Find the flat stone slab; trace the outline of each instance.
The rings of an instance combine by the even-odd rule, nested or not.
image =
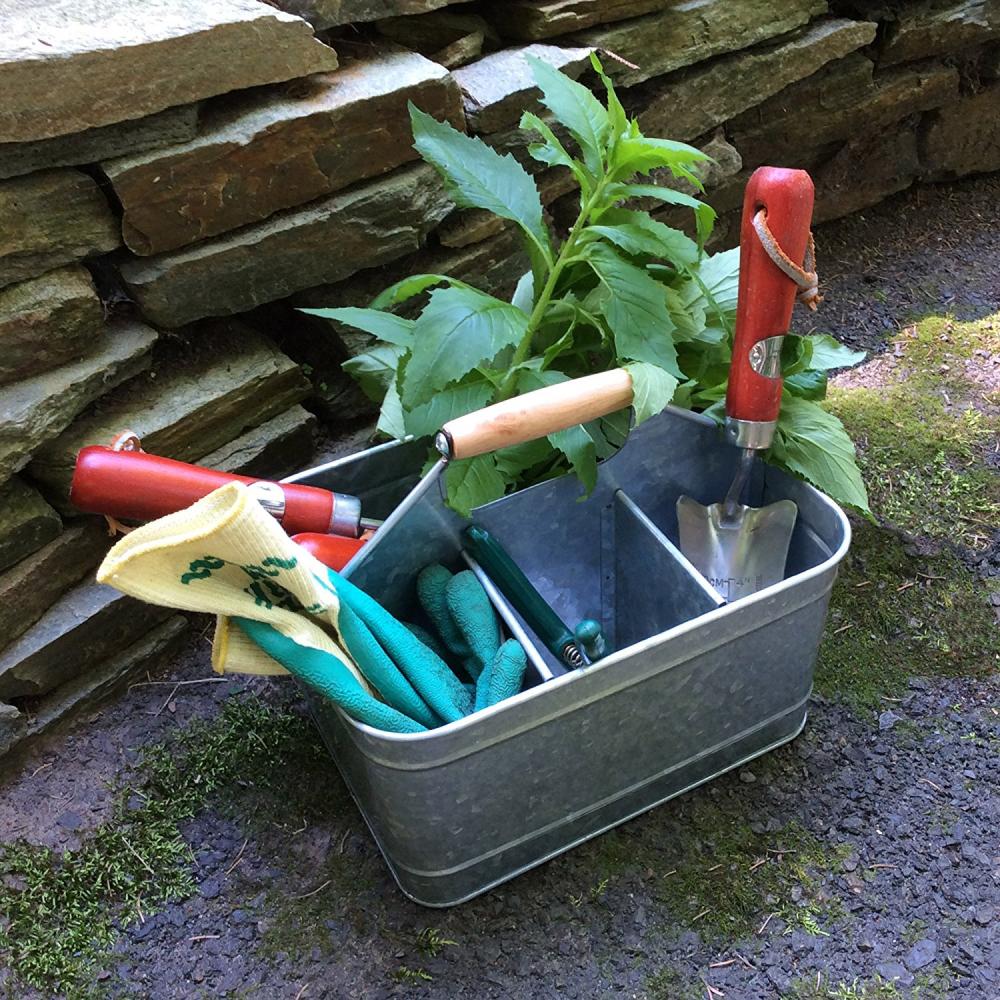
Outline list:
[[[456,70],[452,74],[461,88],[464,97],[466,119],[470,131],[481,133],[492,133],[516,124],[525,110],[539,110],[538,99],[539,95],[526,57],[531,56],[549,63],[575,79],[589,64],[590,48],[566,48],[549,45],[534,44],[519,48],[502,50]]]
[[[0,650],[26,631],[71,587],[78,583],[96,567],[113,543],[102,518],[91,517],[68,527],[59,536],[0,575]]]
[[[924,168],[936,177],[956,177],[971,173],[1000,170],[1000,83],[996,83],[977,94],[963,98],[956,103],[946,105],[926,119],[921,137],[921,153]]]
[[[136,120],[99,127],[72,134],[27,142],[0,143],[0,178],[16,176],[46,168],[94,163],[141,150],[147,150],[188,140],[197,134],[198,105],[193,104],[169,109]]]
[[[156,331],[134,320],[120,320],[109,325],[96,350],[83,359],[15,383],[0,389],[0,481],[25,465],[36,448],[65,429],[86,406],[121,382],[149,367],[152,348],[157,336]]]
[[[0,234],[0,287],[31,278],[69,262],[109,251],[120,245],[121,237],[109,205],[93,179],[76,170],[51,170],[0,182],[0,219],[4,220]]]
[[[39,493],[16,476],[0,486],[0,573],[10,567],[58,536],[62,530],[62,523],[57,513],[47,504]],[[3,640],[3,631],[0,627],[0,646]]]
[[[609,50],[639,67],[634,70],[623,67],[610,58],[606,60],[607,67],[625,87],[701,61],[720,54],[743,49],[795,29],[827,10],[826,0],[683,0],[662,11],[600,28],[595,28],[572,36],[574,43]]]
[[[108,443],[126,427],[140,436],[144,449],[151,454],[192,462],[284,411],[305,397],[310,387],[300,368],[265,338],[240,323],[217,323],[193,332],[186,342],[162,346],[152,375],[126,383],[103,399],[100,406],[40,448],[31,465],[31,476],[42,485],[57,509],[66,505],[77,452],[86,445]]]
[[[404,167],[385,177],[355,187],[199,245],[157,257],[127,260],[121,264],[121,274],[147,319],[167,327],[178,327],[203,317],[229,315],[248,310],[318,284],[340,280],[364,268],[380,265],[419,248],[428,232],[447,214],[451,205],[435,172],[427,165]]]
[[[637,112],[644,134],[683,140],[693,139],[777,93],[787,86],[811,75],[824,65],[872,42],[878,25],[874,22],[859,22],[839,18],[816,22],[790,40],[747,50],[649,82],[628,93],[629,109]]]
[[[260,478],[277,479],[304,470],[308,465],[314,452],[317,418],[298,404],[198,459],[199,463],[213,469]]]
[[[441,8],[458,0],[275,0],[274,6],[308,21],[317,31],[336,26],[377,20],[398,15],[414,15]]]
[[[969,49],[1000,37],[1000,4],[995,0],[959,0],[950,4],[932,3],[926,1],[921,3],[906,5],[898,19],[888,24],[884,43],[879,56],[879,65],[888,65],[951,54],[966,54]]]
[[[124,210],[123,233],[126,244],[138,254],[147,255],[172,250],[268,217],[281,210],[309,202],[418,158],[409,140],[408,100],[429,114],[464,128],[461,93],[448,71],[414,52],[395,52],[347,65],[335,74],[323,74],[275,88],[253,91],[206,108],[197,136],[186,143],[101,164]]]
[[[45,371],[82,356],[102,334],[104,325],[103,309],[88,272],[80,265],[71,265],[0,289],[0,385]]]
[[[496,43],[499,39],[491,25],[478,14],[456,12],[445,9],[414,16],[389,17],[378,21],[376,27],[380,35],[426,56],[434,62],[449,69],[453,69],[479,58],[485,41]]]
[[[502,36],[508,38],[534,41],[654,12],[669,6],[672,0],[506,0],[502,3],[491,5],[490,18]]]
[[[897,67],[871,75],[871,62],[856,53],[830,64],[812,76],[783,90],[778,94],[727,124],[727,132],[748,166],[799,156],[807,149],[816,149],[825,144],[871,134],[911,114],[939,107],[958,98],[958,72],[954,68],[942,66]]]
[[[334,50],[315,39],[310,26],[301,19],[254,0],[38,0],[19,0],[9,4],[0,41],[0,142],[24,142],[77,132],[143,116],[219,94],[335,69],[338,63]]]
[[[33,705],[31,714],[14,718],[7,714],[0,717],[0,754],[6,753],[17,745],[42,733],[110,695],[132,676],[148,672],[179,650],[190,625],[185,616],[175,615],[154,628],[140,639],[110,658],[96,662],[90,669],[61,685],[56,690]]]
[[[30,628],[17,640],[0,653],[0,698],[7,699],[44,695],[130,645],[174,612],[170,609],[145,603],[125,595],[109,586],[88,582],[75,587],[64,595]]]

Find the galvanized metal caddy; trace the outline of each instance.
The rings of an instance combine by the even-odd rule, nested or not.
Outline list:
[[[398,735],[374,730],[306,691],[318,727],[404,894],[426,906],[447,906],[462,902],[684,791],[795,738],[804,725],[816,657],[833,580],[850,541],[850,526],[839,506],[813,488],[759,462],[751,503],[791,498],[800,509],[783,582],[728,606],[678,551],[675,503],[682,493],[706,503],[722,497],[733,476],[738,451],[724,443],[713,421],[673,407],[633,431],[624,448],[600,466],[598,487],[588,500],[573,476],[543,483],[476,510],[474,520],[494,532],[539,590],[571,626],[583,617],[598,617],[615,652],[592,666],[566,673],[491,587],[491,597],[508,628],[529,650],[527,689],[499,705],[424,734]],[[301,473],[292,480],[359,494],[368,516],[392,516],[344,573],[404,619],[415,605],[414,578],[431,561],[462,569],[457,516],[441,508],[438,480],[418,477],[427,442],[383,446]]]

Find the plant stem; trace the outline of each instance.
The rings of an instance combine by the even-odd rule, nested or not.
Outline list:
[[[527,357],[530,351],[533,337],[551,299],[562,271],[570,261],[576,248],[576,243],[594,208],[599,203],[609,178],[605,177],[599,180],[593,192],[581,210],[557,256],[546,281],[529,317],[525,332],[514,353],[511,360],[510,370],[497,395],[497,401],[503,401],[513,396],[515,391],[517,370]]]

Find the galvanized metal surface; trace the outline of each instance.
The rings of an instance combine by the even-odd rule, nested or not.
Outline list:
[[[316,696],[307,695],[321,731],[402,890],[421,904],[441,907],[461,902],[615,825],[794,737],[803,726],[814,664],[835,572],[849,544],[849,524],[838,507],[815,490],[769,467],[755,470],[750,501],[756,505],[791,498],[800,508],[783,582],[733,604],[722,604],[712,588],[677,551],[676,499],[684,492],[704,503],[722,496],[733,476],[736,453],[710,421],[685,411],[669,410],[635,430],[623,450],[601,466],[596,490],[582,502],[580,485],[569,477],[541,484],[475,511],[475,520],[493,532],[570,627],[585,616],[600,619],[614,652],[590,667],[568,673],[544,648],[530,649],[530,687],[502,704],[422,735],[386,734],[356,722]],[[431,561],[462,569],[459,533],[466,522],[443,506],[438,480],[425,476],[345,572],[397,614],[413,616],[415,574]],[[398,502],[426,455],[425,445],[407,444],[354,457],[294,478],[361,495],[372,517],[388,513],[373,507]],[[502,616],[530,642],[534,637],[502,607]]]

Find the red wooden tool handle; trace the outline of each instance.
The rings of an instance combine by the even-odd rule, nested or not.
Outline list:
[[[321,562],[330,568],[339,571],[347,564],[366,542],[368,538],[349,538],[336,535],[312,533],[301,533],[293,536],[292,540],[305,548]]]
[[[775,370],[780,341],[762,345],[752,359],[751,352],[759,342],[784,335],[788,329],[798,287],[769,257],[754,227],[754,217],[761,208],[766,211],[767,225],[777,244],[794,263],[801,265],[808,245],[814,198],[814,186],[809,174],[802,170],[760,166],[752,175],[745,190],[740,239],[740,267],[735,335],[726,404],[726,415],[738,421],[768,422],[776,420],[779,412],[782,387],[779,367]]]
[[[104,446],[89,446],[78,453],[69,499],[80,510],[130,520],[147,521],[183,509],[226,483],[237,481],[249,484],[265,482],[139,452],[116,451]],[[289,534],[301,532],[334,532],[355,537],[361,533],[360,505],[356,498],[309,486],[294,484],[268,484],[268,489],[285,508],[278,520]]]

